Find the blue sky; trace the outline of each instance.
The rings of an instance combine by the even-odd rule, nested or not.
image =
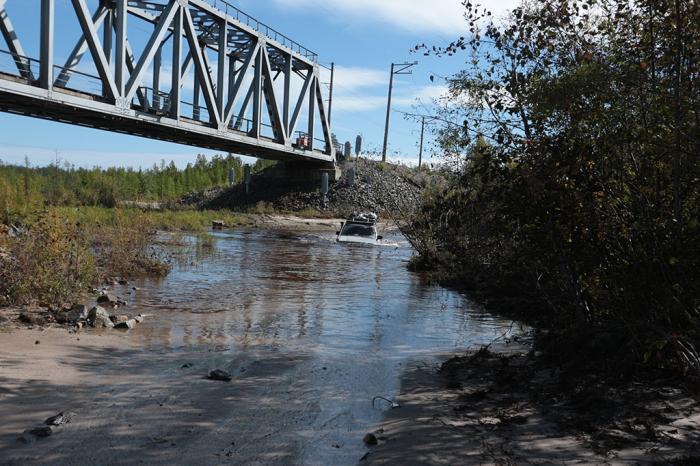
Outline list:
[[[379,150],[382,144],[390,63],[419,61],[412,76],[396,76],[389,151],[392,157],[411,163],[417,160],[420,127],[417,122],[406,120],[399,111],[430,113],[433,99],[444,93],[444,81],[438,78],[431,82],[430,75],[448,76],[459,70],[466,56],[446,58],[428,58],[408,52],[415,44],[445,45],[466,32],[460,0],[228,0],[234,5],[319,54],[321,63],[328,65],[335,61],[337,68],[333,115],[333,130],[341,142],[354,139],[357,134],[363,134],[366,148]],[[0,161],[18,164],[28,155],[33,165],[48,164],[57,158],[81,166],[150,166],[162,159],[173,160],[180,166],[194,160],[197,153],[212,155],[215,151],[201,149],[0,113]],[[20,36],[35,32],[30,13],[23,14],[13,3],[25,4],[26,0],[7,0],[8,8]],[[498,14],[515,5],[515,0],[481,2]],[[7,48],[0,38],[0,48]]]

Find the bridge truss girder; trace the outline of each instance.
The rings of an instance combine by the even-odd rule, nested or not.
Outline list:
[[[0,0],[0,32],[16,67],[16,73],[0,72],[0,110],[203,147],[272,159],[304,159],[332,164],[335,157],[320,81],[320,70],[314,56],[301,47],[288,47],[202,0],[100,0],[96,11],[90,11],[85,0],[69,0],[82,33],[63,66],[55,65],[55,0],[41,0],[41,23],[40,56],[38,60],[26,56],[5,5],[16,0]],[[101,87],[99,94],[76,91],[70,79],[81,74],[77,68],[86,55],[92,58]],[[128,23],[134,19],[152,24],[153,29],[140,55],[136,56],[130,42]],[[184,82],[192,71],[194,75],[193,103],[183,102]],[[295,134],[304,110],[307,114],[304,144]],[[299,94],[290,86],[293,78],[303,81]],[[163,77],[168,72],[170,80],[169,89],[161,90]],[[168,65],[164,66],[163,53],[166,44],[171,56]],[[184,115],[184,104],[192,107],[192,115]],[[321,128],[320,141],[316,139],[316,126]]]

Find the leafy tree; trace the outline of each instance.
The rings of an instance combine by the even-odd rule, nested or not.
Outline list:
[[[449,80],[450,97],[443,102],[440,119],[452,122],[438,129],[438,141],[456,172],[449,187],[428,197],[412,230],[422,250],[422,262],[442,271],[444,278],[473,289],[491,288],[492,294],[528,299],[533,316],[564,332],[563,342],[572,335],[616,335],[620,353],[638,359],[700,372],[699,339],[700,313],[699,182],[700,178],[700,4],[690,0],[539,0],[525,3],[502,21],[470,2],[465,2],[468,35],[443,48],[420,45],[415,50],[438,55],[466,54],[465,69]]]

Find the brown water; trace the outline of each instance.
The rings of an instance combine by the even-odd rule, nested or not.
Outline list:
[[[510,324],[480,311],[461,294],[425,283],[421,276],[407,271],[406,265],[413,252],[405,241],[396,236],[399,247],[371,247],[336,244],[332,235],[296,235],[241,231],[212,234],[213,244],[206,242],[193,262],[177,266],[165,280],[140,282],[129,306],[155,315],[130,336],[147,339],[153,353],[175,355],[179,362],[193,362],[198,370],[220,368],[234,374],[233,384],[240,389],[235,411],[223,415],[226,433],[236,439],[232,454],[239,462],[290,464],[355,464],[364,451],[361,438],[381,420],[383,405],[373,408],[371,400],[376,395],[396,397],[402,369],[408,361],[426,355],[488,342],[510,329]],[[197,244],[199,240],[191,236],[185,240]]]

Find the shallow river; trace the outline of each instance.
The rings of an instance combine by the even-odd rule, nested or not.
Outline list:
[[[366,451],[361,438],[379,424],[388,405],[381,400],[373,407],[372,398],[379,395],[395,400],[406,364],[434,360],[434,356],[490,341],[508,330],[510,325],[476,309],[466,298],[456,292],[427,285],[420,275],[409,273],[406,267],[413,251],[396,236],[397,247],[348,246],[335,243],[332,234],[280,234],[241,230],[183,239],[195,248],[185,248],[169,277],[159,281],[142,281],[112,290],[130,302],[119,312],[151,314],[143,323],[130,332],[85,330],[73,335],[61,330],[0,333],[0,464],[133,464],[355,465]],[[16,440],[20,432],[64,409],[75,414],[70,423],[49,438],[27,443]],[[232,373],[233,381],[226,383],[206,380],[206,375],[216,368]]]
[[[238,416],[228,425],[237,441],[229,455],[248,462],[273,462],[301,464],[355,464],[363,452],[362,436],[381,420],[384,403],[371,404],[375,394],[394,398],[400,389],[400,376],[406,363],[422,356],[488,342],[507,331],[510,324],[480,311],[460,293],[428,285],[419,275],[408,272],[406,266],[413,250],[397,236],[388,240],[397,241],[398,247],[374,247],[338,245],[330,234],[300,235],[238,231],[212,234],[213,242],[185,238],[198,245],[199,254],[175,268],[167,278],[159,282],[141,282],[130,306],[158,316],[145,333],[155,351],[181,353],[181,361],[196,360],[195,355],[207,352],[207,369],[220,368],[231,372],[246,394],[246,414]]]

